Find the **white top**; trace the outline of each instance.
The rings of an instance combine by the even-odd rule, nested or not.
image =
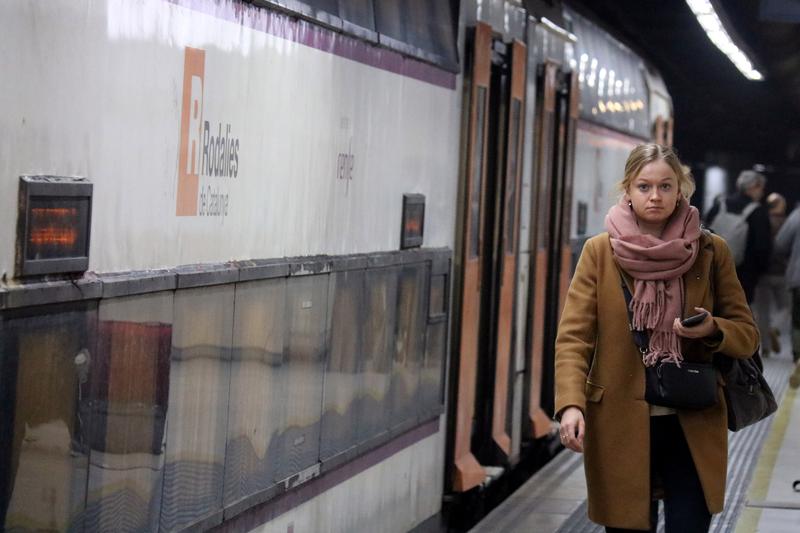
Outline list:
[[[673,408],[655,405],[650,404],[650,416],[662,416],[675,414],[678,412]]]

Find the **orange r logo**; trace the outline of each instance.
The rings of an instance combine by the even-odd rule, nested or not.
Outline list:
[[[201,152],[200,145],[202,121],[204,70],[205,50],[186,47],[185,56],[179,158],[176,215],[181,216],[192,216],[197,214],[197,208]]]

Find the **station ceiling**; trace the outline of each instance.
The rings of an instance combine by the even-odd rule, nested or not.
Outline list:
[[[746,51],[766,79],[759,82],[747,80],[726,57],[711,43],[684,0],[571,0],[566,2],[611,32],[650,61],[662,74],[673,98],[675,117],[675,144],[685,159],[698,162],[718,157],[731,158],[742,167],[762,163],[800,174],[800,102],[800,22],[800,0],[713,0],[721,16],[726,18],[726,26],[733,29],[733,39]]]

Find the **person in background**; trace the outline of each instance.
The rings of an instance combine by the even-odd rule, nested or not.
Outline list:
[[[555,411],[563,446],[585,454],[584,464],[588,491],[588,518],[605,526],[607,532],[639,530],[656,531],[657,495],[663,495],[667,533],[708,531],[712,514],[723,510],[727,462],[726,408],[723,401],[703,410],[675,409],[648,404],[644,399],[645,367],[664,362],[711,362],[714,352],[740,358],[750,357],[758,345],[758,332],[737,276],[730,250],[722,238],[701,230],[698,210],[688,204],[695,187],[672,149],[655,143],[634,147],[628,158],[619,188],[623,195],[606,217],[606,232],[587,240],[571,281],[555,343]],[[641,324],[649,339],[647,352],[642,354],[633,339],[622,283],[632,288],[631,323]],[[706,316],[692,328],[681,324],[680,318],[706,311]],[[723,394],[718,383],[718,398]]]
[[[800,208],[795,208],[786,220],[776,236],[775,245],[777,252],[789,255],[788,264],[786,271],[786,283],[791,290],[792,308],[791,312],[792,320],[792,341],[793,359],[796,365],[793,373],[790,378],[790,385],[794,388],[800,387]]]
[[[769,266],[772,247],[772,240],[769,217],[766,209],[759,204],[746,218],[748,226],[746,244],[743,261],[736,265],[736,271],[749,303],[753,301],[756,286],[761,275],[766,272]],[[731,213],[742,213],[748,205],[754,202],[760,203],[764,195],[766,184],[765,176],[753,170],[746,170],[741,172],[736,182],[737,192],[733,195],[717,201],[706,216],[706,224],[714,231],[714,221],[720,210],[720,202],[724,200],[727,211]]]
[[[785,280],[785,274],[788,263],[786,255],[774,250],[768,269],[758,282],[753,303],[753,309],[758,323],[762,341],[761,356],[769,357],[770,352],[779,353],[781,349],[779,340],[780,330],[775,325],[775,319],[788,309],[790,299]],[[778,193],[770,193],[766,199],[773,241],[781,227],[786,219],[786,202],[784,197]]]

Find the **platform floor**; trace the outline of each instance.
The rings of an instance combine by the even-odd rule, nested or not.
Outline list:
[[[729,467],[725,511],[715,516],[709,531],[743,533],[800,533],[800,493],[793,490],[792,483],[800,478],[800,393],[788,387],[788,380],[793,368],[786,338],[784,352],[765,360],[765,374],[779,402],[778,412],[768,419],[739,432],[729,434]],[[586,491],[582,455],[564,450],[470,531],[477,533],[501,532],[550,533],[603,533],[603,528],[589,521],[586,515]],[[663,509],[658,531],[664,532]]]

